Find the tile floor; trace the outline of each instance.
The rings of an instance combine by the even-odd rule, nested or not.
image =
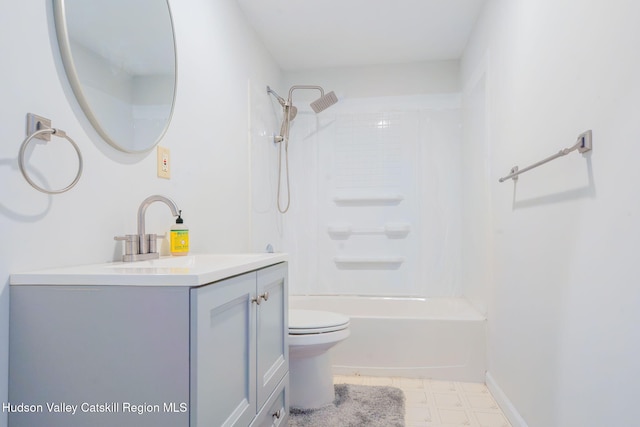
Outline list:
[[[392,386],[402,389],[405,395],[405,404],[406,410],[405,417],[406,427],[511,427],[511,425],[490,393],[485,384],[395,377],[391,378],[385,377],[347,376],[335,375],[333,383],[343,383],[365,385],[379,385]]]

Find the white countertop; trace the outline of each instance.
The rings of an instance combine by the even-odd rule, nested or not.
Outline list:
[[[288,260],[288,255],[283,253],[244,253],[240,254],[199,254],[176,257],[163,257],[154,260],[131,262],[118,262],[59,268],[14,274],[10,276],[10,285],[96,285],[147,286],[196,286],[203,285]]]

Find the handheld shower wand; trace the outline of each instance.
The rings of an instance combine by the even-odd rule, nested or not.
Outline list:
[[[313,85],[295,85],[290,88],[287,101],[280,96],[267,85],[267,93],[274,95],[283,109],[283,118],[279,135],[274,135],[274,142],[279,144],[278,177],[277,202],[278,211],[283,214],[287,212],[290,206],[291,199],[290,194],[288,156],[288,145],[291,121],[296,117],[298,111],[292,102],[293,91],[300,89],[320,90],[321,97],[312,102],[310,106],[316,114],[321,112],[338,102],[338,99],[333,90],[325,95],[324,90],[321,86]],[[287,197],[286,205],[283,209],[281,206],[281,193],[282,159],[282,148],[284,142]]]
[[[274,137],[275,142],[278,143],[288,139],[289,127],[291,121],[296,117],[297,113],[297,108],[291,104],[291,98],[286,101],[268,86],[267,87],[267,92],[275,96],[279,103],[283,109],[283,120],[281,125],[280,134],[275,136]]]

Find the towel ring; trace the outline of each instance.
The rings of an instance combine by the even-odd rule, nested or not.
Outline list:
[[[34,132],[23,141],[20,148],[18,160],[20,170],[25,179],[32,187],[41,192],[48,194],[59,194],[67,191],[77,184],[81,176],[83,168],[83,159],[79,147],[63,130],[52,128],[45,128]],[[24,163],[24,157],[26,149],[30,141],[34,138],[47,133],[66,139],[74,148],[77,154],[79,162],[79,167],[77,175],[71,183],[65,188],[58,190],[47,190],[37,185],[28,175]]]

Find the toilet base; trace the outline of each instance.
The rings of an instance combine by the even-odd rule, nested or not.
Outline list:
[[[295,408],[314,409],[331,404],[335,398],[330,353],[326,351],[321,354],[311,357],[300,358],[290,357],[290,406]]]

